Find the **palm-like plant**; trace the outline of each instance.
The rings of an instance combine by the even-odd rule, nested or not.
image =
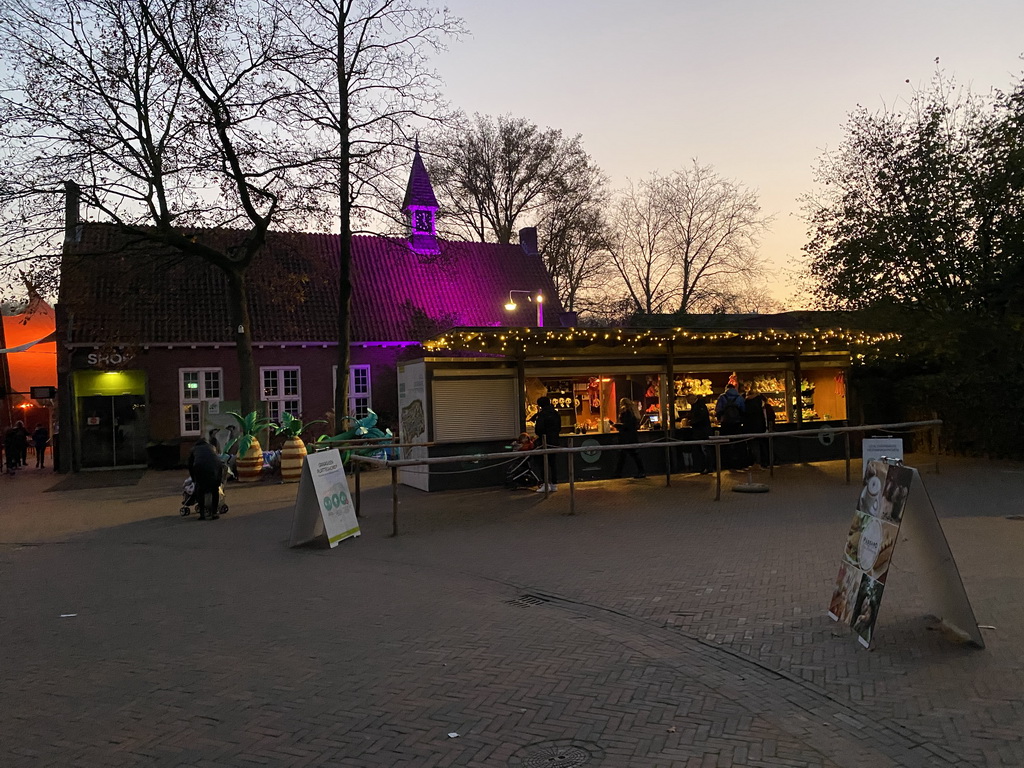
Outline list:
[[[282,415],[280,425],[271,425],[275,434],[283,435],[287,438],[296,437],[300,437],[302,432],[306,429],[320,423],[326,424],[326,420],[316,420],[309,422],[304,422],[300,419],[285,411]]]
[[[237,446],[237,453],[243,457],[251,448],[254,443],[258,444],[258,437],[259,433],[273,426],[272,420],[263,416],[256,410],[244,415],[234,412],[227,413],[238,422],[239,434],[225,446],[225,452],[229,452],[233,447]]]

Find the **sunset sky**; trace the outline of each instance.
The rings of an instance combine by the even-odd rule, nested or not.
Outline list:
[[[617,187],[655,171],[667,173],[695,159],[758,191],[764,211],[776,217],[771,233],[762,240],[762,253],[776,269],[765,277],[778,299],[789,300],[792,294],[781,273],[792,266],[806,239],[798,198],[813,188],[812,169],[823,150],[838,145],[847,114],[859,104],[871,108],[900,107],[916,88],[926,87],[938,68],[976,92],[1010,88],[1024,70],[1024,3],[1019,0],[863,0],[859,3],[795,0],[635,0],[631,3],[588,0],[450,0],[445,5],[464,20],[471,34],[436,60],[450,102],[469,113],[510,114],[583,137],[585,147]]]

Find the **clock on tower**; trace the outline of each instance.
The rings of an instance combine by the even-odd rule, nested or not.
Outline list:
[[[432,232],[432,216],[430,211],[426,210],[419,210],[415,212],[414,226],[415,231],[419,232],[428,233]]]

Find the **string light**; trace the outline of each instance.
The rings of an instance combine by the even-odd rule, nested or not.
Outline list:
[[[687,344],[730,342],[759,343],[764,346],[788,344],[807,345],[813,350],[829,346],[875,346],[881,343],[900,339],[899,333],[871,333],[840,328],[793,331],[774,329],[743,331],[699,331],[681,328],[659,330],[619,329],[613,333],[605,329],[564,329],[504,328],[500,330],[470,329],[452,331],[425,342],[423,346],[429,351],[478,349],[482,351],[513,348],[524,351],[527,343],[546,347],[599,345],[632,349],[635,353],[643,348],[662,348],[668,343],[675,343],[677,351],[684,352]]]

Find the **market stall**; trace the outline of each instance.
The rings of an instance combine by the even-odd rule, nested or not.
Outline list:
[[[529,431],[539,397],[548,396],[561,417],[563,445],[614,443],[619,399],[626,397],[636,402],[641,412],[641,441],[682,440],[689,438],[689,408],[694,397],[703,398],[714,414],[714,402],[730,381],[749,391],[762,393],[776,412],[776,432],[819,424],[846,424],[847,414],[846,378],[854,348],[876,343],[883,337],[843,329],[722,331],[679,328],[650,329],[602,328],[457,328],[423,344],[430,356],[400,366],[399,379],[403,443],[423,442],[422,457],[499,450],[521,431]],[[402,481],[429,490],[498,484],[501,472],[467,467],[459,474],[406,473]],[[776,461],[838,459],[841,446],[814,441],[779,441]],[[616,457],[596,451],[594,461],[575,461],[574,473],[578,479],[608,477]],[[688,455],[649,450],[643,453],[650,474],[664,471],[669,460],[673,472],[688,469]]]

